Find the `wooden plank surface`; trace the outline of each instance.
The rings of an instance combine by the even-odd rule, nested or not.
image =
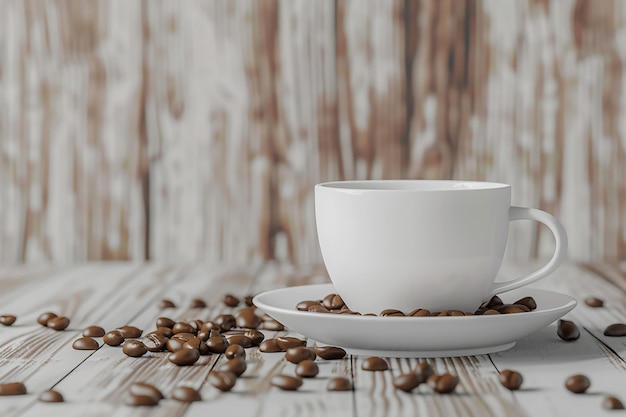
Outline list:
[[[0,397],[0,413],[5,416],[69,415],[172,416],[198,416],[228,413],[235,409],[247,415],[308,415],[383,416],[387,415],[462,416],[540,415],[553,416],[615,415],[601,408],[605,395],[615,395],[626,401],[626,395],[621,388],[626,378],[626,344],[621,338],[603,336],[603,329],[609,324],[626,321],[625,292],[603,276],[626,278],[626,265],[604,264],[591,267],[565,264],[554,275],[535,286],[573,295],[580,305],[566,316],[577,323],[581,331],[580,340],[566,342],[557,337],[555,323],[520,341],[511,350],[487,355],[430,359],[419,358],[387,359],[390,371],[372,373],[361,369],[364,357],[350,356],[338,361],[317,360],[320,370],[318,377],[306,381],[298,392],[284,392],[270,385],[271,376],[281,373],[293,374],[295,365],[285,361],[283,353],[260,353],[256,347],[247,350],[247,370],[230,393],[221,393],[207,382],[207,374],[227,360],[221,355],[204,356],[195,366],[178,367],[168,362],[164,353],[149,354],[141,358],[129,358],[118,348],[103,345],[96,351],[75,351],[70,346],[84,327],[95,324],[111,329],[128,323],[146,330],[153,329],[156,317],[166,315],[177,320],[206,319],[237,310],[220,303],[223,293],[232,293],[240,297],[270,289],[329,281],[323,268],[273,263],[236,266],[208,264],[167,265],[91,263],[80,266],[60,268],[0,268],[0,314],[16,314],[19,318],[12,327],[0,327],[0,382],[23,381],[30,392],[26,396]],[[449,372],[459,376],[460,383],[453,395],[435,394],[422,384],[411,393],[400,392],[393,387],[393,379],[426,361],[438,372]],[[168,397],[155,408],[135,408],[124,405],[123,400],[129,385],[136,381],[152,382]],[[38,325],[35,320],[42,311],[52,311],[69,316],[73,320],[68,330],[57,332]],[[168,398],[172,390],[181,384],[198,388],[204,400],[189,405]],[[505,369],[517,369],[524,377],[523,390],[511,392],[499,385],[498,373]],[[588,394],[571,394],[564,386],[565,379],[576,372],[586,374],[593,382]],[[354,391],[332,393],[325,391],[328,379],[335,376],[345,376],[353,382]],[[50,387],[62,392],[66,400],[62,405],[37,402],[37,394]],[[501,275],[511,277],[534,268],[535,264],[506,264]],[[603,308],[591,308],[582,302],[588,296],[600,297],[606,302]],[[176,309],[160,310],[157,302],[168,297],[178,305]],[[201,309],[189,308],[191,298],[203,298],[209,307]],[[284,335],[306,337],[287,330],[279,332],[264,331],[266,338]]]
[[[570,235],[570,255],[579,262],[626,258],[626,145],[624,124],[626,3],[620,0],[502,1],[476,0],[282,0],[138,1],[76,0],[22,1],[0,0],[0,261],[7,263],[120,259],[169,261],[278,259],[294,262],[320,262],[313,212],[313,185],[318,181],[373,178],[456,178],[501,181],[513,184],[513,204],[544,208],[560,217]],[[550,254],[552,240],[544,227],[514,224],[509,254],[520,261]]]

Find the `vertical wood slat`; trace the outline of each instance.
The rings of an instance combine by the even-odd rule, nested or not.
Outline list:
[[[526,0],[509,4],[486,0],[448,1],[372,1],[326,0],[316,2],[273,0],[230,2],[216,0],[175,5],[165,1],[127,3],[98,1],[0,2],[0,262],[71,261],[94,259],[178,259],[237,260],[272,257],[306,262],[319,260],[313,214],[313,185],[318,181],[358,178],[465,178],[511,182],[514,204],[539,207],[557,214],[570,234],[570,256],[583,260],[626,257],[626,131],[624,123],[624,4],[618,0],[541,2]],[[551,237],[540,227],[513,225],[509,252],[518,259],[551,253]]]

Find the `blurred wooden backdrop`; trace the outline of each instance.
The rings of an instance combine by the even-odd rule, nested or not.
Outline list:
[[[558,215],[570,233],[570,257],[581,260],[626,258],[626,2],[619,0],[542,1],[472,0],[272,0],[202,1],[72,0],[26,1],[0,0],[0,261],[4,263],[106,259],[154,259],[158,260],[284,258],[305,262],[319,260],[314,223],[312,186],[319,181],[361,178],[457,178],[511,182],[514,204],[539,207]],[[530,223],[513,226],[509,253],[522,259],[552,252],[552,239],[543,229]]]

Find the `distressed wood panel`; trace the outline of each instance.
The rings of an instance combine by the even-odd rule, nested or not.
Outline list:
[[[320,261],[313,212],[313,184],[325,180],[365,178],[459,178],[511,182],[514,204],[543,208],[561,219],[570,235],[570,257],[581,260],[626,259],[626,81],[626,4],[620,0],[503,1],[491,0],[342,0],[148,1],[126,2],[59,0],[45,2],[0,0],[0,261],[7,263],[101,259],[177,259],[238,260],[270,258],[303,262]],[[508,255],[518,259],[547,256],[552,250],[552,238],[541,226],[513,224]]]

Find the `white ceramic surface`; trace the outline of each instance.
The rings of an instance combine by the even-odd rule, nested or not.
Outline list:
[[[374,355],[390,357],[440,357],[472,355],[490,353],[510,348],[519,340],[557,320],[576,306],[575,299],[567,295],[549,291],[529,288],[515,290],[501,296],[504,302],[511,303],[522,297],[533,296],[539,307],[533,312],[503,315],[448,317],[374,317],[304,312],[296,310],[297,303],[304,300],[322,299],[325,295],[336,292],[332,284],[322,284],[282,288],[257,295],[253,300],[256,306],[292,330],[323,344],[341,346],[350,353],[362,355]]]
[[[330,277],[338,292],[352,310],[377,313],[390,307],[408,312],[417,306],[432,310],[456,309],[469,312],[491,295],[514,289],[547,276],[557,268],[566,252],[567,238],[564,229],[554,217],[540,210],[511,206],[511,188],[507,184],[465,181],[388,180],[384,181],[347,181],[318,184],[315,188],[315,207],[318,236],[322,255]],[[510,220],[530,219],[544,223],[552,230],[556,239],[555,256],[543,268],[524,277],[501,284],[494,284],[504,254]]]

